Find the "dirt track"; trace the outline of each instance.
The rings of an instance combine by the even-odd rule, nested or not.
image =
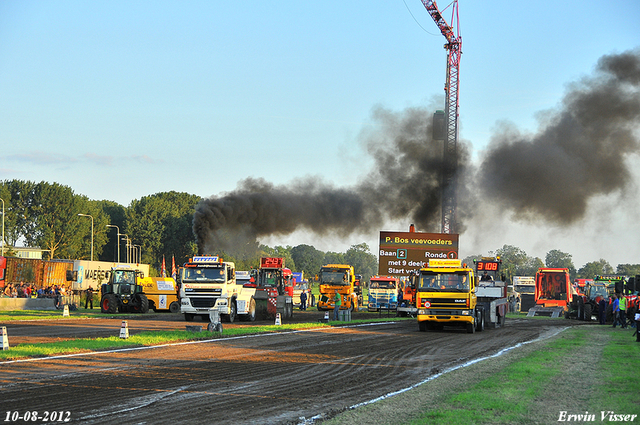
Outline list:
[[[168,346],[156,348],[13,363],[0,363],[0,412],[33,410],[70,411],[71,421],[94,424],[192,423],[196,420],[203,423],[299,423],[314,417],[328,417],[357,403],[364,402],[422,381],[433,374],[469,360],[493,354],[502,349],[581,323],[573,320],[538,320],[516,319],[507,322],[505,327],[472,334],[452,329],[436,332],[419,333],[415,320],[410,321],[215,340],[209,342]],[[42,338],[101,336],[118,334],[122,319],[88,320],[60,321],[52,325],[34,322],[8,327],[11,343],[16,344],[20,333],[31,330],[29,338],[39,338],[33,333],[42,332]],[[184,329],[185,323],[170,315],[128,320],[130,332],[134,333],[141,329]],[[296,321],[316,321],[323,313],[296,314]]]

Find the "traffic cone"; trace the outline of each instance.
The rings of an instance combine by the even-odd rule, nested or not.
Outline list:
[[[281,325],[281,317],[280,313],[277,313],[276,316],[275,321],[275,325],[277,326]]]
[[[66,304],[65,303],[63,310],[63,317],[70,317],[69,310],[69,306]]]
[[[8,338],[7,331],[5,326],[3,326],[0,330],[1,335],[2,333],[2,349],[4,350],[8,350],[9,348]]]
[[[120,338],[125,339],[129,338],[128,322],[126,321],[122,321],[122,324],[120,334]]]

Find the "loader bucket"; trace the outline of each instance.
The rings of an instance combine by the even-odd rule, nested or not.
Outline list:
[[[527,314],[527,317],[543,316],[548,317],[554,318],[558,318],[563,316],[565,312],[565,307],[558,306],[556,307],[550,307],[537,306],[530,308]]]

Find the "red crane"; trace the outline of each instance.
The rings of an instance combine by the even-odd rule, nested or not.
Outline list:
[[[442,226],[442,233],[452,234],[457,232],[456,225],[457,147],[459,107],[459,69],[461,54],[462,39],[460,35],[458,15],[458,1],[454,0],[445,10],[451,6],[452,16],[450,22],[455,26],[455,30],[445,21],[435,1],[423,0],[421,1],[447,41],[444,47],[448,52],[447,59],[447,68],[445,88],[445,134],[443,165]]]

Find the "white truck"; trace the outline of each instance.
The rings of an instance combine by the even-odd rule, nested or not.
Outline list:
[[[204,255],[191,258],[181,269],[179,274],[181,311],[186,321],[192,321],[195,316],[200,316],[207,322],[210,318],[210,310],[216,310],[222,319],[232,323],[236,318],[247,321],[255,321],[256,316],[255,287],[236,281],[235,265],[231,262],[224,262],[222,258],[215,256]]]
[[[528,310],[536,305],[535,294],[535,278],[532,276],[515,276],[512,278],[513,284],[513,289],[518,295],[520,299],[520,307],[519,311],[524,312],[528,312]]]

